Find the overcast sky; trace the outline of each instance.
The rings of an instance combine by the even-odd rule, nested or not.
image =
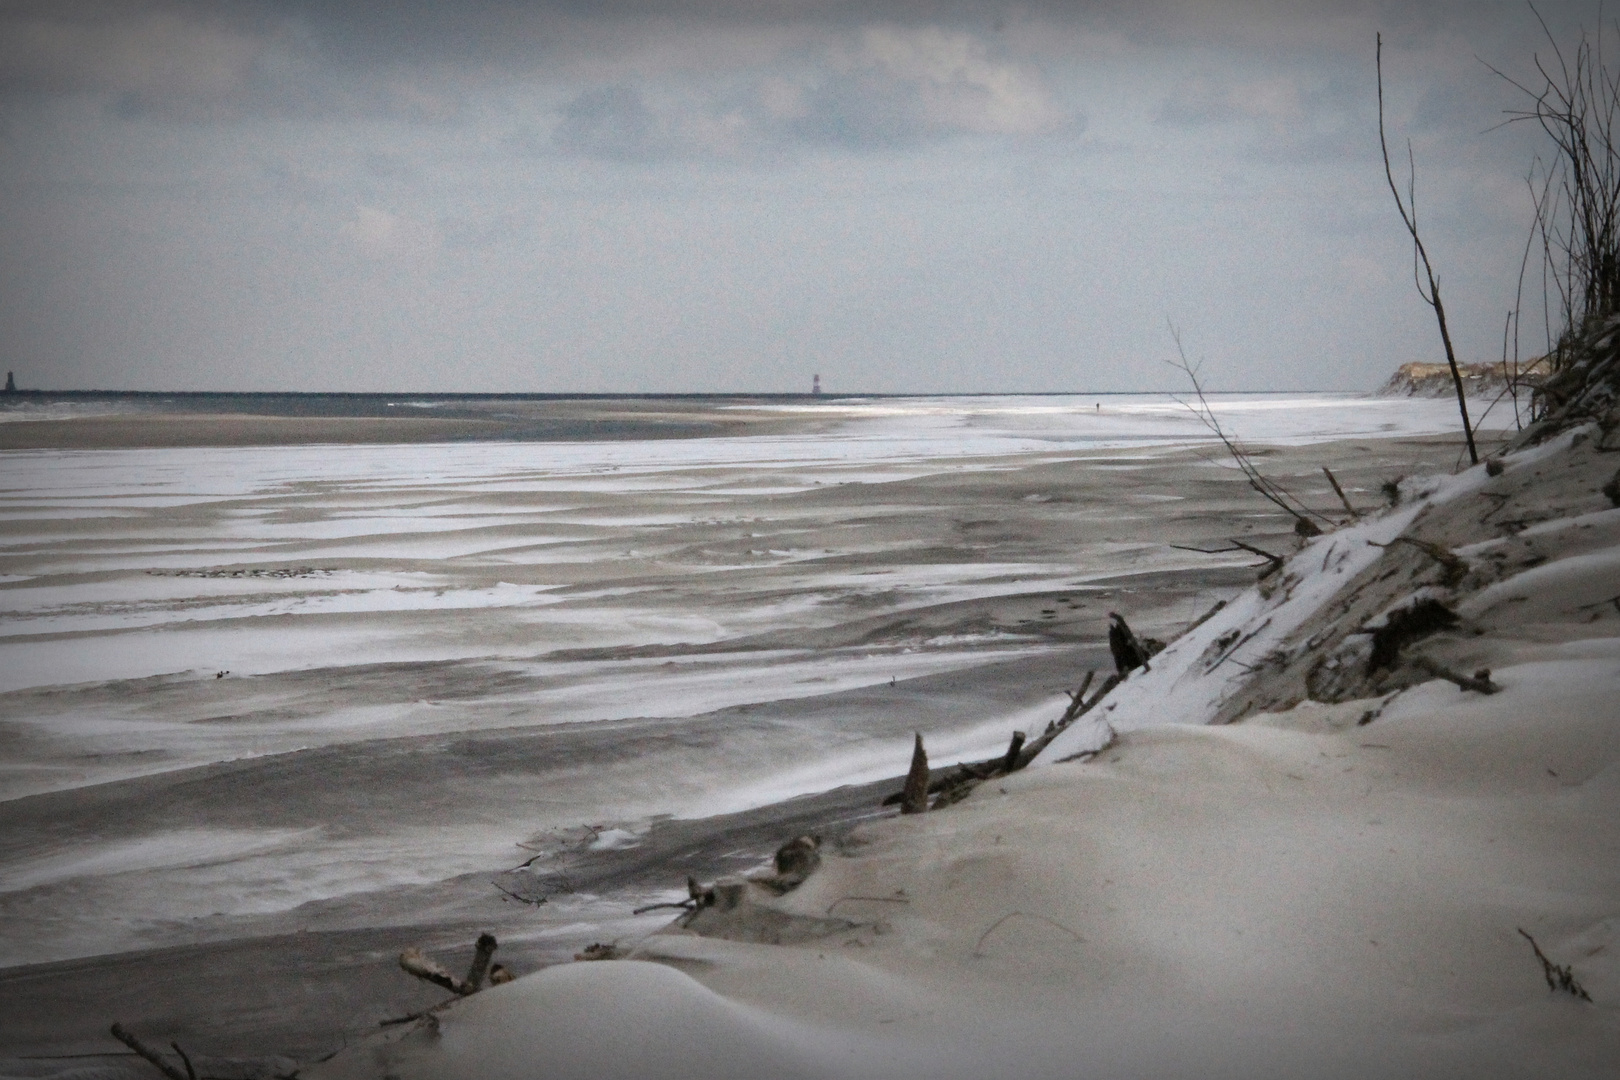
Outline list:
[[[1419,210],[1463,360],[1498,359],[1530,215],[1524,177],[1540,144],[1526,125],[1492,131],[1515,96],[1480,60],[1526,75],[1541,31],[1525,4],[1120,2],[1063,4],[710,0],[703,3],[352,2],[0,2],[0,361],[26,388],[455,391],[804,391],[818,372],[829,391],[935,392],[1179,389],[1169,319],[1216,389],[1372,389],[1401,361],[1444,359],[1431,314],[1412,290],[1410,251],[1383,180],[1377,140],[1373,33],[1383,30],[1390,128],[1416,151]],[[1594,4],[1542,6],[1565,41]],[[1525,315],[1525,353],[1537,351],[1543,331]]]

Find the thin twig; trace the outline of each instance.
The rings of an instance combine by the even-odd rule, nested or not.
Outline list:
[[[492,880],[490,884],[508,897],[528,905],[538,906],[546,903],[548,898],[544,896],[538,898],[526,897],[511,890]]]
[[[911,902],[909,898],[901,897],[887,897],[855,895],[837,897],[826,909],[826,914],[830,916],[838,904],[847,901],[863,901],[902,904],[907,904]]]
[[[1068,934],[1078,943],[1085,943],[1085,938],[1071,928],[1057,921],[1042,915],[1015,910],[1007,913],[998,919],[981,934],[975,945],[972,955],[977,957],[985,955],[981,950],[986,939],[1006,922],[1015,917],[1023,917],[1042,921]]]
[[[1269,616],[1261,625],[1240,639],[1217,660],[1206,669],[1206,673],[1211,672],[1229,659],[1244,645],[1269,626],[1271,620]]]

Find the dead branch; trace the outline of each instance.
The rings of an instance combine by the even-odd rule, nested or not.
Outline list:
[[[1211,672],[1232,657],[1237,650],[1269,626],[1271,620],[1269,616],[1261,625],[1248,634],[1243,636],[1206,669],[1206,673]]]
[[[1437,278],[1418,230],[1415,206],[1415,163],[1410,142],[1408,142],[1409,172],[1408,194],[1404,201],[1393,177],[1385,132],[1381,54],[1382,42],[1380,32],[1376,40],[1377,95],[1379,115],[1379,136],[1387,182],[1396,202],[1401,218],[1413,242],[1414,254],[1414,281],[1421,299],[1434,311],[1454,385],[1471,464],[1478,465],[1479,458],[1469,417],[1463,381],[1450,336]],[[1427,280],[1427,293],[1417,275],[1419,260]]]
[[[1366,541],[1373,546],[1387,548],[1397,543],[1405,543],[1419,550],[1440,564],[1443,570],[1443,581],[1448,587],[1457,584],[1470,571],[1470,566],[1466,561],[1443,546],[1429,541],[1403,535],[1397,537],[1388,544],[1381,544],[1375,541]]]
[[[1535,955],[1542,965],[1545,978],[1551,993],[1561,989],[1580,999],[1591,1002],[1592,998],[1575,978],[1569,966],[1555,964],[1546,956],[1532,936],[1522,928],[1517,928],[1518,932],[1531,944]]]
[[[1323,465],[1322,469],[1332,488],[1339,498],[1342,504],[1352,520],[1359,520],[1361,515],[1351,503],[1334,475],[1328,467]]]
[[[665,909],[678,909],[690,911],[695,905],[696,901],[690,898],[686,900],[675,902],[661,902],[632,909],[632,915],[640,915],[651,911]]]
[[[1238,548],[1263,557],[1268,561],[1268,566],[1259,576],[1263,578],[1282,570],[1285,560],[1282,556],[1276,555],[1240,540],[1234,538],[1230,541]]]
[[[1076,943],[1085,943],[1085,938],[1071,928],[1057,921],[1042,915],[1014,910],[1004,915],[991,924],[980,936],[975,945],[972,955],[976,957],[984,956],[982,947],[987,938],[1004,924],[1015,917],[1020,917],[1038,920],[1046,923],[1069,935]]]
[[[1208,549],[1185,545],[1171,544],[1172,548],[1191,551],[1211,555],[1224,554],[1243,551],[1258,555],[1267,560],[1265,567],[1259,575],[1260,580],[1266,578],[1282,569],[1285,561],[1284,557],[1276,555],[1240,540],[1234,538],[1228,541],[1234,546],[1220,549]],[[1212,615],[1218,607],[1200,619],[1200,623]]]
[[[915,736],[914,749],[911,764],[902,794],[901,807],[901,814],[913,814],[925,812],[928,808],[929,767],[922,736],[919,731]]]
[[[1168,326],[1178,353],[1178,361],[1166,361],[1184,373],[1193,387],[1199,405],[1182,402],[1221,443],[1256,492],[1294,519],[1296,532],[1303,536],[1317,535],[1321,530],[1309,519],[1314,516],[1324,521],[1329,520],[1306,507],[1278,484],[1265,477],[1254,464],[1249,455],[1225,430],[1209,405],[1198,376],[1199,368],[1187,359],[1178,328],[1172,323]]]
[[[1219,600],[1207,611],[1188,626],[1183,632],[1183,634],[1189,633],[1205,623],[1216,614],[1222,610],[1227,604],[1227,600]]]
[[[474,992],[467,982],[451,974],[416,948],[410,948],[401,953],[398,960],[399,966],[409,974],[460,995],[464,996]]]
[[[1457,672],[1427,657],[1418,656],[1410,659],[1409,664],[1429,674],[1453,683],[1462,689],[1488,695],[1499,692],[1502,688],[1491,681],[1489,669],[1479,669],[1471,677]]]
[[[1033,760],[1064,730],[1074,722],[1093,710],[1124,679],[1117,672],[1109,676],[1095,694],[1077,709],[1071,708],[1066,711],[1064,720],[1046,731],[1036,740],[1024,749],[1021,756],[1025,764]],[[1091,682],[1088,678],[1086,686]]]
[[[526,897],[511,890],[492,880],[491,885],[511,899],[530,905],[537,906],[546,903],[548,898],[543,896],[538,898]]]
[[[1086,692],[1094,678],[1095,670],[1088,670],[1082,683],[1078,690],[1072,692],[1064,691],[1070,698],[1070,705],[1066,708],[1064,714],[1054,723],[1057,728],[1065,726],[1071,721],[1083,706]]]
[[[187,1072],[182,1072],[170,1062],[124,1027],[121,1023],[116,1022],[111,1025],[110,1032],[113,1036],[155,1067],[171,1080],[195,1080],[195,1073],[191,1070],[189,1060],[186,1060]]]

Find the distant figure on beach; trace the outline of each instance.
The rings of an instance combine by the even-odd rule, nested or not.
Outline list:
[[[4,391],[6,393],[15,393],[17,390],[13,372],[8,371]]]

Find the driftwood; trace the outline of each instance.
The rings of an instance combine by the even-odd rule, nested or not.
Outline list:
[[[1062,715],[1053,725],[1058,728],[1064,727],[1078,715],[1084,706],[1085,695],[1095,676],[1095,670],[1088,670],[1080,687],[1075,692],[1064,691],[1070,698],[1070,704]]]
[[[1411,665],[1433,676],[1452,682],[1460,688],[1487,695],[1499,692],[1502,688],[1490,680],[1490,669],[1480,668],[1471,676],[1461,674],[1427,657],[1418,656],[1410,659]]]
[[[497,946],[497,941],[493,934],[481,933],[476,942],[474,955],[465,981],[469,989],[468,992],[476,992],[482,988],[489,970],[491,961]]]
[[[1070,709],[1066,711],[1061,721],[1043,733],[1041,737],[1024,749],[1021,756],[1025,765],[1041,753],[1050,742],[1065,728],[1094,709],[1123,679],[1117,672],[1107,678],[1095,694],[1088,700],[1081,701],[1083,694],[1075,693]],[[1090,672],[1082,689],[1090,685]]]
[[[515,976],[501,964],[492,964],[491,959],[498,946],[495,936],[486,932],[481,934],[475,943],[474,954],[465,980],[458,978],[416,948],[405,949],[399,956],[398,965],[409,974],[450,991],[459,997],[475,994],[487,984],[491,986],[513,981]],[[386,1027],[425,1020],[436,1025],[435,1013],[457,999],[452,998],[423,1010],[378,1022],[379,1026]]]
[[[1189,633],[1202,625],[1219,612],[1227,605],[1227,601],[1223,599],[1218,601],[1207,611],[1188,626],[1182,633],[1184,634]]]
[[[1359,520],[1361,515],[1351,503],[1334,475],[1328,467],[1323,466],[1322,470],[1334,491],[1352,520]]]
[[[921,732],[915,734],[913,757],[901,798],[901,814],[912,814],[925,812],[928,808],[929,766]]]
[[[179,1048],[178,1043],[170,1043],[179,1054],[186,1067],[186,1072],[182,1071],[129,1031],[120,1023],[116,1022],[111,1025],[110,1032],[113,1036],[155,1067],[171,1080],[197,1080],[195,1072],[188,1057]]]
[[[691,911],[697,902],[692,899],[676,902],[661,902],[639,907],[632,910],[632,915],[640,915],[651,911],[663,909],[678,909]]]
[[[474,992],[465,980],[458,978],[415,948],[409,948],[401,953],[398,960],[399,966],[407,973],[457,994],[464,996]]]

